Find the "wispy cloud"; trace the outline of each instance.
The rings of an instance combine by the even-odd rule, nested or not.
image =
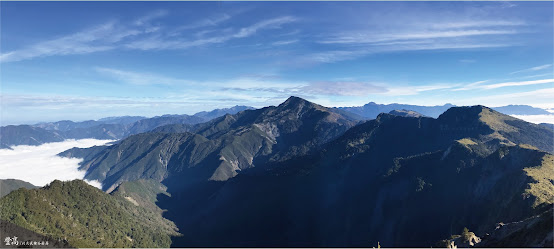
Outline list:
[[[524,26],[528,24],[522,21],[516,20],[467,20],[469,21],[449,22],[439,23],[435,23],[429,24],[430,27],[438,29],[454,29],[467,28],[471,28],[480,27],[478,28],[487,27],[491,27],[514,26]]]
[[[523,86],[532,85],[543,84],[554,83],[554,79],[544,79],[542,80],[529,81],[515,82],[507,82],[494,84],[486,85],[482,85],[481,88],[486,89],[493,89],[505,87],[516,86]]]
[[[388,91],[385,87],[376,85],[370,83],[364,82],[325,82],[311,82],[308,86],[302,87],[300,92],[311,94],[320,95],[348,96],[366,96],[371,94],[384,93]]]
[[[117,69],[100,67],[96,67],[95,71],[113,78],[126,83],[136,85],[177,85],[195,85],[195,82],[192,81],[173,78],[159,75],[147,73],[140,73],[136,72]]]
[[[525,69],[512,72],[509,74],[516,74],[521,73],[532,72],[541,70],[546,69],[552,67],[552,64],[547,64],[539,66],[538,66]]]
[[[212,44],[223,43],[233,39],[244,38],[251,36],[264,29],[273,29],[280,28],[282,25],[296,21],[296,18],[289,16],[275,18],[261,21],[249,26],[239,29],[237,32],[221,35],[192,40],[174,39],[163,36],[162,35],[154,36],[141,40],[134,41],[126,45],[127,48],[145,50],[181,49],[185,49],[193,47],[202,46]]]
[[[272,43],[273,46],[279,46],[293,44],[298,42],[300,41],[296,39],[294,40],[289,40],[277,41]]]
[[[494,89],[506,87],[521,86],[535,85],[544,84],[554,83],[554,79],[540,79],[542,80],[524,81],[520,81],[506,82],[491,84],[483,84],[488,81],[482,81],[470,84],[464,86],[459,88],[453,89],[453,91],[461,91],[479,89],[489,90]]]
[[[141,32],[133,29],[127,30],[118,29],[115,22],[111,22],[84,31],[54,39],[38,43],[22,50],[17,50],[1,54],[0,57],[0,62],[18,61],[38,57],[42,57],[56,55],[85,54],[94,52],[110,50],[114,48],[114,44],[125,38],[139,34]]]
[[[342,50],[334,50],[312,53],[299,56],[293,60],[283,62],[283,64],[289,64],[299,66],[307,66],[320,63],[332,63],[342,61],[357,59],[373,54],[390,52],[413,51],[438,50],[459,50],[491,48],[495,48],[513,46],[513,44],[495,43],[478,43],[448,42],[410,42],[401,44],[397,42],[393,42],[390,44],[380,44],[350,48]]]
[[[111,21],[71,34],[40,42],[25,48],[0,54],[0,62],[8,62],[26,60],[40,57],[44,57],[58,55],[66,55],[87,54],[95,52],[107,51],[115,49],[120,47],[122,43],[126,42],[131,38],[158,31],[160,28],[149,24],[152,20],[166,16],[169,12],[165,10],[157,10],[135,20],[131,26],[117,21]]]
[[[285,16],[281,17],[265,20],[257,23],[248,27],[243,28],[237,33],[233,35],[233,37],[238,38],[246,37],[251,35],[255,33],[259,30],[262,29],[275,28],[279,28],[282,26],[281,25],[297,21],[297,18],[290,16]]]
[[[204,37],[197,39],[185,39],[181,37],[175,37],[175,32],[171,33],[161,32],[162,28],[159,26],[154,26],[149,23],[153,20],[168,15],[168,11],[164,10],[158,10],[135,20],[132,25],[113,21],[72,34],[49,40],[43,41],[22,49],[7,52],[0,54],[0,62],[10,62],[57,55],[69,55],[82,54],[119,49],[160,50],[167,49],[184,49],[211,44],[223,43],[233,39],[246,38],[266,29],[280,29],[282,25],[296,21],[297,18],[290,16],[284,16],[260,21],[232,32],[232,29],[227,29],[228,32],[208,37]],[[214,19],[204,19],[193,25],[197,27],[215,25],[230,18],[230,15],[224,15]]]
[[[169,13],[169,11],[165,10],[157,10],[155,11],[150,13],[142,17],[141,17],[134,21],[134,24],[139,26],[143,25],[148,24],[153,20],[163,17],[167,16]]]
[[[551,72],[551,73],[538,74],[526,76],[521,77],[517,77],[517,79],[525,79],[541,77],[549,76],[550,77],[554,77],[554,73]]]
[[[455,85],[449,84],[434,84],[432,85],[427,85],[405,86],[394,86],[388,87],[388,91],[384,93],[384,95],[391,96],[399,96],[412,95],[416,95],[422,92],[449,89],[453,87]]]
[[[429,20],[423,21],[415,19],[388,20],[390,22],[385,22],[381,19],[369,21],[367,25],[345,27],[340,31],[314,37],[316,43],[333,48],[300,57],[296,63],[300,65],[314,63],[329,63],[360,58],[371,54],[404,51],[435,50],[478,49],[520,46],[522,41],[509,38],[522,33],[529,33],[528,24],[520,20],[490,19],[483,19],[467,20],[467,17],[454,16],[446,19],[438,15],[429,14]]]
[[[189,29],[194,29],[211,26],[215,26],[225,21],[229,20],[233,16],[226,14],[223,14],[209,18],[206,18],[198,21],[191,24],[189,24],[178,27],[176,31],[188,30]]]
[[[337,37],[332,38],[320,41],[320,43],[327,44],[350,44],[371,43],[395,41],[408,40],[433,39],[446,38],[455,38],[472,36],[495,35],[517,34],[518,32],[514,30],[447,30],[445,31],[425,31],[417,32],[395,33],[369,34],[343,34]]]

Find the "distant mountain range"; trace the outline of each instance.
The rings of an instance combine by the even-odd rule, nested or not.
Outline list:
[[[85,138],[106,139],[113,139],[117,140],[132,135],[155,130],[161,132],[190,131],[194,125],[203,123],[226,114],[234,114],[244,110],[254,109],[253,107],[243,106],[236,106],[231,108],[217,109],[207,112],[200,112],[193,115],[166,115],[149,118],[138,116],[109,117],[96,120],[77,122],[66,120],[55,122],[41,123],[34,125],[12,125],[0,127],[0,148],[9,148],[13,145],[38,145],[50,142],[58,142],[67,139],[81,139]],[[381,113],[396,112],[395,115],[406,115],[399,112],[416,113],[420,115],[435,118],[454,105],[448,104],[441,106],[423,106],[399,104],[392,104],[384,105],[371,102],[363,106],[357,107],[345,107],[333,108],[335,112],[354,120],[361,120],[374,119]],[[528,115],[551,114],[546,110],[525,105],[509,105],[507,106],[492,108],[502,113],[510,115]]]
[[[67,217],[67,213],[80,214],[72,202],[62,209],[64,216],[36,210],[48,210],[48,205],[36,207],[23,201],[36,195],[77,192],[74,197],[96,209],[98,201],[89,202],[88,194],[108,205],[107,211],[138,207],[150,210],[149,229],[170,228],[172,224],[154,214],[161,214],[179,228],[179,237],[170,229],[164,229],[163,236],[171,236],[171,247],[375,247],[378,243],[385,247],[434,247],[441,243],[468,245],[466,237],[485,246],[531,246],[552,247],[553,222],[547,222],[554,204],[554,131],[546,126],[529,123],[484,106],[450,107],[436,118],[430,112],[399,107],[377,115],[373,120],[360,121],[357,115],[343,109],[327,108],[296,97],[291,97],[280,105],[222,115],[207,122],[194,124],[178,123],[162,125],[145,132],[127,136],[115,144],[84,149],[76,148],[60,153],[61,156],[83,158],[80,168],[86,171],[85,179],[101,181],[108,195],[74,183],[52,183],[58,190],[17,190],[0,199],[0,204],[10,206],[1,210],[2,218],[22,227],[40,228],[47,217]],[[115,213],[97,210],[87,216],[90,221],[102,216],[108,225],[120,219],[125,222],[119,229],[129,234],[127,225],[139,222],[135,216],[119,216]],[[76,237],[62,225],[63,229],[52,227],[42,233],[56,237],[67,236],[70,243],[90,243]],[[101,246],[110,246],[120,234],[108,231]],[[142,237],[135,234],[123,246],[144,245],[132,243]],[[161,239],[148,246],[167,246],[167,240]],[[150,238],[151,230],[143,230],[145,238]],[[507,224],[503,229],[497,229],[498,223]]]
[[[79,122],[75,122],[67,120],[47,123],[41,123],[34,125],[12,125],[0,127],[0,148],[9,148],[13,145],[38,145],[50,142],[58,142],[67,139],[81,139],[85,138],[106,139],[120,139],[131,135],[149,131],[161,126],[172,124],[196,124],[208,121],[214,118],[228,113],[233,114],[243,110],[252,109],[252,107],[242,106],[236,106],[231,108],[217,109],[210,112],[200,112],[194,115],[166,115],[148,118],[137,116],[110,117],[97,120],[98,121],[91,120]]]
[[[355,114],[367,119],[374,119],[381,113],[387,113],[394,110],[407,110],[414,111],[423,115],[436,118],[450,108],[457,106],[450,104],[446,104],[442,106],[423,106],[400,104],[378,104],[371,102],[365,105],[354,107],[338,107],[338,109],[344,110]],[[552,114],[544,109],[523,105],[509,105],[507,106],[497,107],[491,108],[501,113],[509,115],[527,115]]]

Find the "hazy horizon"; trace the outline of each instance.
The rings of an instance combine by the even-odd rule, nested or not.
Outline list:
[[[76,120],[66,119],[56,119],[44,120],[21,122],[16,122],[10,123],[3,120],[0,122],[0,126],[15,125],[37,125],[35,124],[63,121],[70,120],[68,121],[79,122],[88,121],[92,120],[97,121],[103,118],[121,117],[128,116],[142,116],[146,118],[150,118],[157,117],[165,115],[193,115],[200,112],[207,111],[211,111],[215,109],[210,109],[208,110],[202,110],[197,112],[191,113],[166,113],[159,115],[152,116],[148,116],[140,115],[140,113],[129,114],[125,114],[120,116],[102,116],[91,118],[80,119]],[[541,123],[554,123],[554,108],[550,109],[543,109],[553,114],[547,115],[543,114],[539,115],[517,115],[511,114],[509,115],[529,122],[538,124]],[[442,105],[419,105],[422,106],[442,106],[447,105],[452,103],[446,103]],[[359,106],[331,106],[334,107],[361,107]],[[262,106],[260,107],[253,107],[257,109],[262,108],[268,106]],[[391,104],[406,104],[404,103],[388,103]],[[228,107],[221,107],[224,108],[230,108],[235,106],[230,106]],[[495,108],[499,106],[496,106],[493,107],[489,106],[491,108]],[[388,105],[387,103],[382,105]],[[380,103],[374,103],[377,104],[382,104]]]

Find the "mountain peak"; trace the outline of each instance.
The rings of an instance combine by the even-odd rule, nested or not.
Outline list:
[[[480,114],[484,111],[486,111],[495,112],[495,111],[485,106],[480,105],[476,105],[474,106],[468,106],[452,107],[439,116],[439,119],[442,119],[450,117],[457,117],[457,119],[461,119],[472,118],[478,119]]]
[[[517,119],[508,115],[503,114],[488,107],[480,105],[473,106],[452,107],[437,118],[446,123],[454,124],[457,126],[463,126],[470,127],[485,126],[494,131],[515,132],[519,130],[506,122],[507,121],[512,121]]]
[[[278,106],[279,108],[284,109],[295,109],[307,107],[314,107],[319,106],[302,98],[294,96],[291,96],[284,102]]]
[[[293,103],[297,103],[310,102],[302,98],[294,96],[290,96],[284,103],[283,101],[283,104],[287,104],[287,103],[291,104]]]

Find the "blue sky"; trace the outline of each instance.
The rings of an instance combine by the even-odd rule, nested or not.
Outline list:
[[[0,41],[1,119],[2,125],[67,119],[82,120],[121,115],[191,114],[200,111],[237,105],[260,107],[279,104],[292,94],[326,106],[358,106],[369,102],[432,105],[446,104],[500,106],[510,104],[524,104],[545,108],[554,108],[553,45],[553,2],[9,2],[1,1],[0,5],[1,36]]]

